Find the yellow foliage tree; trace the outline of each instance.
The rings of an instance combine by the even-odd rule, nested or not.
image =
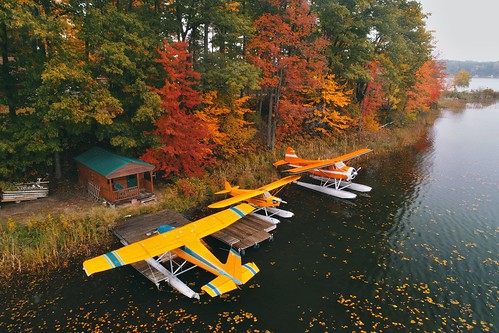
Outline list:
[[[340,134],[347,129],[353,124],[354,120],[345,113],[345,107],[351,103],[353,90],[346,90],[345,85],[340,85],[335,79],[334,74],[329,74],[319,79],[321,89],[314,94],[313,93],[308,106],[313,110],[307,119],[307,123],[312,127],[315,132],[330,137]]]
[[[235,156],[240,153],[250,149],[252,146],[251,142],[256,132],[256,128],[249,126],[253,123],[247,120],[247,114],[255,112],[244,106],[250,97],[242,97],[234,100],[233,105],[228,106],[219,100],[217,91],[212,91],[204,94],[203,98],[205,106],[198,116],[208,127],[213,136],[212,139],[216,146],[214,153],[221,159],[227,159]]]

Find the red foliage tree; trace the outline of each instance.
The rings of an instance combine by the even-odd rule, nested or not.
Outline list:
[[[379,124],[377,120],[378,113],[385,101],[386,96],[383,90],[383,85],[380,62],[374,61],[369,66],[370,76],[370,80],[366,87],[366,91],[360,105],[361,109],[361,118],[359,122],[359,133],[364,128],[371,130],[375,130],[379,128]]]
[[[405,110],[407,114],[412,115],[418,112],[424,112],[428,111],[432,104],[436,102],[440,96],[441,92],[444,88],[445,81],[444,80],[443,67],[444,66],[433,60],[429,60],[420,67],[416,74],[416,82],[410,91],[407,93],[408,99]]]
[[[202,175],[207,167],[214,164],[215,160],[212,155],[212,146],[209,142],[210,138],[210,131],[206,123],[202,122],[194,108],[201,103],[200,93],[193,87],[200,81],[200,74],[194,71],[190,58],[192,54],[187,53],[187,42],[175,42],[171,43],[165,42],[163,50],[159,51],[160,57],[157,61],[161,64],[166,73],[164,87],[155,90],[162,98],[161,106],[165,113],[155,123],[156,128],[151,134],[155,136],[156,144],[145,152],[140,159],[155,165],[157,169],[164,172],[164,177],[171,175],[183,175],[194,177]]]
[[[323,50],[326,46],[326,40],[318,34],[316,28],[317,18],[311,11],[309,2],[305,0],[268,0],[268,3],[276,9],[263,15],[253,23],[256,31],[248,46],[248,57],[250,61],[262,70],[263,76],[261,83],[263,90],[269,97],[269,137],[267,141],[269,146],[273,147],[274,141],[272,137],[275,133],[271,133],[276,124],[272,121],[273,117],[278,119],[277,134],[282,138],[295,135],[302,130],[301,126],[305,117],[306,92],[320,88],[317,79],[324,71],[325,65]]]

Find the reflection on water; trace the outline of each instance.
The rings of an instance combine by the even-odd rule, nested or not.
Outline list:
[[[47,281],[27,279],[2,295],[0,319],[0,331],[19,332],[184,332],[188,331],[237,332],[256,331],[291,332],[495,332],[499,326],[497,315],[499,270],[498,239],[499,225],[499,140],[497,128],[499,121],[499,105],[480,109],[469,109],[459,114],[444,111],[441,118],[415,146],[382,159],[358,159],[358,165],[363,167],[358,181],[374,187],[373,191],[349,203],[291,185],[281,193],[296,216],[280,224],[273,241],[262,244],[260,248],[247,251],[244,260],[256,262],[261,270],[247,286],[223,298],[209,299],[205,296],[197,302],[178,295],[167,287],[160,291],[127,267],[86,278],[81,269],[81,260]],[[196,290],[212,278],[209,274],[198,270],[182,277]],[[212,242],[215,250],[222,245]]]

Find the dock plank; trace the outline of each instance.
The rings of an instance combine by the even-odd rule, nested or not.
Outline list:
[[[275,225],[267,221],[261,219],[253,215],[247,215],[226,228],[211,235],[212,236],[238,250],[245,250],[273,237],[268,231],[275,229]]]
[[[113,229],[113,233],[120,239],[126,240],[129,244],[147,238],[146,233],[157,228],[162,225],[168,224],[176,227],[180,227],[189,223],[190,221],[181,215],[171,210],[163,210],[153,214],[146,214],[134,216],[125,219],[118,224],[118,226]]]

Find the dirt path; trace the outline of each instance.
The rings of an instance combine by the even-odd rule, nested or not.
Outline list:
[[[98,205],[96,201],[90,198],[87,194],[85,190],[81,185],[67,181],[60,182],[51,182],[49,189],[49,193],[48,197],[30,201],[25,201],[18,203],[13,202],[5,203],[0,203],[0,223],[6,221],[10,218],[19,223],[26,223],[31,219],[39,217],[44,217],[49,214],[58,214],[77,210],[86,209],[90,207]]]

